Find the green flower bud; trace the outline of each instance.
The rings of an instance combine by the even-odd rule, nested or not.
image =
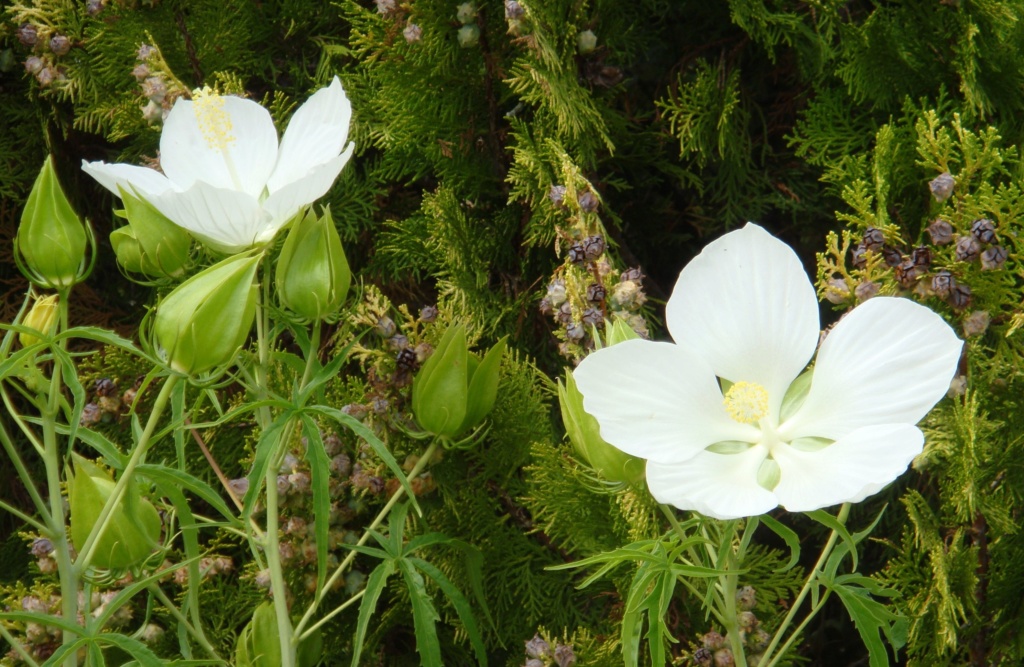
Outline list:
[[[239,635],[236,642],[235,667],[278,667],[282,664],[280,640],[275,610],[272,603],[264,602],[256,608],[251,620]],[[296,667],[312,667],[319,662],[322,649],[322,633],[318,630],[299,643],[296,652]]]
[[[277,262],[276,277],[277,295],[282,306],[309,320],[323,320],[337,313],[347,294],[351,280],[351,274],[342,246],[340,238],[328,208],[319,219],[311,212],[294,224],[285,242]]]
[[[34,184],[23,212],[16,240],[16,258],[22,271],[33,283],[43,287],[55,289],[70,287],[83,279],[88,272],[86,261],[86,246],[89,241],[87,230],[72,208],[58,182],[51,157],[47,158]]]
[[[126,270],[157,278],[176,278],[183,274],[190,258],[191,238],[183,229],[172,222],[147,202],[130,194],[122,188],[120,192],[125,206],[124,216],[128,221],[128,226],[112,231],[110,240],[119,262]]]
[[[425,430],[436,435],[452,438],[459,436],[479,424],[492,409],[496,400],[501,361],[506,343],[506,337],[499,340],[480,361],[468,351],[465,328],[462,324],[450,326],[435,350],[414,380],[412,396],[412,408],[418,422]]]
[[[173,290],[157,306],[153,330],[156,342],[163,351],[171,368],[185,374],[200,374],[218,366],[228,364],[246,340],[251,330],[255,316],[257,297],[257,286],[254,281],[261,256],[235,255],[212,266],[193,276]]]
[[[37,298],[33,306],[21,324],[47,336],[51,336],[56,328],[58,315],[58,295],[54,294],[48,296]],[[41,341],[38,337],[23,331],[19,336],[19,341],[24,348]]]
[[[140,496],[138,489],[130,484],[122,499],[109,516],[108,524],[101,537],[96,543],[90,565],[106,569],[123,570],[139,564],[149,556],[157,545],[162,526],[159,515],[152,504]],[[73,454],[75,474],[69,479],[70,526],[72,542],[76,549],[81,550],[98,520],[105,504],[115,488],[115,482],[103,471],[93,463]]]
[[[566,374],[565,385],[559,382],[557,387],[562,417],[567,434],[578,455],[601,475],[610,481],[634,483],[642,479],[645,471],[645,464],[643,460],[625,453],[605,441],[601,436],[598,421],[583,409],[583,395],[578,390],[572,372]]]
[[[604,346],[611,346],[623,341],[638,338],[639,336],[629,325],[626,321],[618,317],[616,317],[610,326],[606,326]]]

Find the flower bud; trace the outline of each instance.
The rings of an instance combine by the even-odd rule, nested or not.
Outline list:
[[[503,337],[488,351],[482,360],[469,353],[466,341],[465,326],[458,324],[449,327],[433,354],[427,360],[413,382],[412,406],[417,422],[427,431],[439,436],[455,437],[476,426],[492,409],[496,400],[501,361],[507,340]]]
[[[172,222],[147,202],[121,189],[121,196],[125,206],[124,215],[129,225],[111,232],[110,241],[119,262],[126,270],[157,278],[178,278],[185,272],[190,256],[191,238],[186,231]]]
[[[279,667],[281,663],[281,653],[280,638],[274,604],[265,601],[255,609],[252,618],[239,635],[236,642],[235,663],[236,667]],[[311,667],[319,662],[322,650],[322,633],[318,630],[300,642],[296,649],[295,666],[300,667]]]
[[[464,2],[457,7],[457,18],[460,23],[465,24],[469,24],[475,22],[477,15],[477,7],[471,2]]]
[[[597,36],[593,31],[588,29],[577,34],[577,50],[580,55],[586,55],[592,52],[596,49],[597,41]]]
[[[309,320],[324,320],[336,314],[347,296],[351,280],[351,273],[330,210],[326,209],[319,219],[311,212],[295,223],[290,231],[277,261],[276,278],[277,293],[282,306]]]
[[[633,483],[643,478],[645,466],[643,460],[627,454],[608,443],[601,437],[599,425],[596,419],[584,410],[582,396],[571,373],[567,373],[564,386],[560,381],[557,388],[563,422],[568,436],[578,455],[603,477],[611,481]]]
[[[218,263],[193,276],[173,290],[157,307],[153,330],[156,342],[162,349],[170,366],[176,371],[186,374],[198,374],[230,362],[249,334],[255,317],[257,289],[254,279],[261,256],[236,255]]]
[[[58,316],[58,295],[54,294],[36,299],[35,303],[21,324],[26,327],[34,330],[45,336],[49,336],[53,334],[56,328]],[[22,347],[27,347],[41,341],[38,337],[27,332],[23,332],[18,335]]]
[[[464,48],[471,48],[476,46],[479,42],[481,32],[479,27],[474,23],[469,23],[461,27],[458,31],[457,36],[457,40],[460,46]]]
[[[139,494],[137,487],[129,485],[121,500],[111,513],[105,529],[95,545],[89,564],[100,568],[120,570],[127,569],[144,561],[157,545],[162,526],[160,517],[153,505]],[[114,491],[115,482],[94,463],[73,454],[75,474],[69,478],[70,527],[72,542],[75,548],[81,551],[98,520],[105,504]]]
[[[15,256],[23,273],[34,283],[42,287],[58,289],[72,286],[83,279],[88,272],[85,257],[89,235],[61,189],[53,166],[52,157],[47,158],[34,184],[23,212],[16,240]]]

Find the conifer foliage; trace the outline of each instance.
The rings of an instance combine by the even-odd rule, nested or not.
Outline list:
[[[353,274],[348,311],[325,329],[323,348],[346,358],[313,392],[334,411],[307,415],[281,468],[281,547],[295,614],[324,592],[334,608],[353,595],[364,596],[321,627],[321,665],[530,665],[709,664],[720,621],[702,610],[714,587],[700,579],[651,574],[673,527],[642,484],[604,481],[564,438],[555,381],[608,338],[613,321],[644,337],[665,338],[662,307],[682,266],[707,242],[752,219],[796,247],[834,319],[875,295],[908,297],[938,312],[967,344],[949,394],[923,423],[927,444],[907,475],[853,512],[861,550],[857,626],[836,603],[799,634],[780,664],[870,665],[1016,665],[1024,662],[1024,535],[1024,158],[1024,0],[726,0],[87,0],[0,0],[0,226],[4,322],[14,321],[24,289],[10,248],[38,167],[49,153],[75,210],[91,220],[98,240],[96,271],[70,305],[72,322],[117,326],[128,338],[167,283],[131,284],[115,265],[108,234],[123,225],[108,194],[80,173],[82,159],[159,166],[159,133],[174,102],[202,88],[253,99],[269,109],[280,134],[303,99],[338,75],[352,104],[353,159],[318,208],[329,206]],[[253,423],[227,427],[221,418],[242,400],[230,383],[180,391],[170,401],[177,419],[193,404],[218,470],[183,435],[160,443],[148,458],[174,462],[198,481],[175,497],[155,470],[145,480],[176,531],[160,535],[169,573],[153,576],[181,608],[201,616],[209,644],[222,655],[235,656],[236,638],[268,597],[262,561],[246,549],[244,523],[220,522],[221,513],[261,516],[246,488],[265,436]],[[464,325],[470,348],[482,353],[508,335],[494,410],[469,444],[442,450],[424,475],[409,403],[415,375],[451,323]],[[59,644],[59,601],[54,559],[20,515],[0,511],[0,597],[9,612],[0,625],[28,648],[0,658],[0,664],[43,664]],[[128,442],[154,399],[138,361],[100,337],[68,396],[85,435],[77,453],[119,469],[117,442]],[[140,583],[113,577],[87,583],[97,617],[133,641],[101,646],[108,664],[205,657],[179,619]],[[758,591],[747,610],[769,632],[785,616],[815,558],[800,554],[793,530],[817,539],[822,526],[778,509],[759,525],[740,580]],[[280,342],[269,383],[285,396],[308,333]],[[651,545],[648,560],[609,568],[552,569],[637,544]],[[33,511],[13,472],[0,472],[0,500],[23,513]],[[370,521],[405,482],[416,500],[379,526]],[[345,577],[325,589],[323,566],[352,555]],[[103,606],[130,587],[139,596],[131,606]],[[33,444],[13,443],[29,459]],[[351,547],[365,530],[374,540]]]

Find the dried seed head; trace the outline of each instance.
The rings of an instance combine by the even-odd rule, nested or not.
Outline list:
[[[854,247],[851,251],[851,263],[856,268],[864,268],[866,265],[866,255],[867,249],[862,243]]]
[[[556,279],[547,286],[547,298],[552,305],[557,307],[563,304],[567,298],[567,292],[565,284],[562,279]]]
[[[972,294],[969,287],[961,284],[957,284],[950,289],[949,296],[949,303],[957,310],[962,310],[968,307],[972,300]]]
[[[547,641],[542,638],[538,633],[533,638],[525,643],[525,652],[528,657],[533,658],[546,658],[551,656],[551,648]]]
[[[640,268],[637,267],[628,269],[620,274],[620,281],[623,282],[630,281],[638,283],[642,283],[644,276]]]
[[[587,286],[587,300],[591,303],[598,304],[605,300],[607,293],[605,287],[599,284],[594,283]]]
[[[414,43],[420,41],[422,37],[422,29],[419,25],[409,22],[403,31],[403,36],[408,43]]]
[[[509,20],[517,20],[523,17],[525,13],[525,11],[521,4],[515,0],[505,0],[504,4],[505,10],[505,17]]]
[[[711,651],[704,647],[700,647],[693,653],[693,662],[700,667],[708,667],[712,664],[713,656]]]
[[[899,250],[891,246],[883,246],[881,253],[886,264],[890,267],[895,267],[899,265],[903,258],[903,257]]]
[[[944,245],[953,241],[953,226],[948,222],[941,219],[936,219],[927,229],[930,237],[933,244],[938,245]]]
[[[431,323],[435,321],[438,315],[438,309],[432,305],[422,307],[419,316],[419,321],[426,323]]]
[[[955,249],[955,256],[958,261],[962,261],[971,262],[978,258],[980,251],[980,245],[977,239],[973,235],[960,237],[957,241]]]
[[[737,604],[740,609],[746,611],[752,610],[756,605],[756,590],[751,586],[745,586],[736,591],[735,595]]]
[[[51,541],[48,539],[40,537],[33,540],[31,547],[31,552],[34,557],[39,558],[47,556],[54,551],[54,547]]]
[[[884,235],[881,230],[872,227],[867,229],[863,236],[861,243],[866,249],[875,252],[879,252],[884,244]]]
[[[567,302],[561,304],[556,315],[556,319],[563,324],[569,324],[572,320],[572,310],[569,303]]]
[[[571,322],[566,328],[566,335],[569,341],[577,342],[583,339],[586,333],[583,324],[576,322]]]
[[[937,202],[943,202],[947,200],[953,192],[955,185],[955,181],[949,172],[944,172],[929,182],[929,187],[933,196]]]
[[[31,47],[35,46],[38,40],[38,32],[36,27],[30,23],[24,23],[17,29],[17,37],[21,44],[27,47]]]
[[[117,387],[113,380],[109,378],[99,378],[94,385],[94,391],[98,396],[105,397],[112,396],[116,391]]]
[[[843,303],[850,297],[851,293],[850,289],[845,279],[840,277],[833,277],[826,282],[825,293],[825,298],[830,302],[834,304],[839,304]]]
[[[904,289],[911,289],[918,279],[925,273],[926,269],[913,263],[913,258],[905,258],[895,269],[895,275],[896,279]]]
[[[599,203],[598,199],[594,193],[587,189],[578,195],[578,203],[580,207],[584,212],[591,213],[597,210]]]
[[[715,652],[713,660],[715,667],[733,667],[735,664],[735,660],[731,651],[726,647]]]
[[[994,270],[1002,268],[1008,257],[1008,252],[1003,246],[991,246],[981,253],[980,259],[983,270]]]
[[[931,286],[932,292],[936,295],[944,298],[948,296],[951,290],[957,283],[955,279],[949,271],[941,271],[932,276]]]
[[[415,371],[418,366],[418,362],[416,354],[413,350],[407,348],[401,350],[396,357],[396,363],[398,367],[411,371]]]
[[[880,289],[880,285],[876,282],[872,281],[865,281],[857,286],[854,291],[855,296],[859,302],[863,302],[877,295]]]
[[[84,427],[89,427],[101,422],[103,412],[97,404],[90,402],[84,406],[80,419],[80,425]]]
[[[57,56],[61,56],[65,55],[70,51],[71,45],[70,41],[66,36],[57,34],[52,37],[49,44],[50,50]]]
[[[930,248],[924,246],[920,246],[912,250],[910,257],[914,265],[919,267],[926,268],[930,266],[932,257]]]
[[[586,253],[584,248],[580,243],[571,244],[567,254],[569,261],[575,264],[582,264],[586,258]]]
[[[551,185],[548,195],[551,202],[556,206],[562,206],[563,204],[567,189],[565,185]]]
[[[555,647],[554,657],[555,661],[559,667],[570,667],[576,664],[576,657],[571,646],[560,644]]]
[[[605,239],[599,235],[593,235],[585,238],[582,242],[586,258],[591,261],[595,260],[604,253],[606,246]]]
[[[972,313],[963,321],[963,329],[965,337],[978,336],[984,334],[990,324],[991,318],[987,311],[978,310]]]
[[[595,308],[588,308],[583,311],[581,318],[582,324],[589,326],[598,326],[603,320],[603,316],[600,310]]]
[[[994,243],[997,239],[995,223],[991,220],[986,218],[981,218],[973,222],[971,228],[971,234],[980,242],[984,244]]]
[[[703,635],[702,640],[704,647],[713,652],[724,648],[727,644],[726,640],[719,632],[711,631]]]

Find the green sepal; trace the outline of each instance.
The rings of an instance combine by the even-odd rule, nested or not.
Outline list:
[[[34,283],[44,287],[58,289],[72,286],[83,279],[88,272],[86,261],[86,248],[89,243],[89,234],[65,195],[56,176],[52,156],[48,156],[33,186],[23,211],[15,243],[17,261],[28,279]]]
[[[424,430],[440,436],[453,437],[458,434],[467,414],[468,386],[468,355],[465,326],[460,323],[449,327],[439,344],[414,380],[412,406],[417,421]]]
[[[500,368],[507,341],[507,336],[500,339],[487,353],[479,364],[470,364],[469,383],[466,414],[458,435],[467,431],[479,424],[493,408],[496,400],[500,376]],[[471,360],[475,361],[475,355],[470,355]]]
[[[264,602],[255,609],[252,618],[239,635],[236,641],[235,660],[235,667],[278,667],[282,664],[280,639],[275,608],[272,602]],[[322,649],[322,635],[318,630],[299,643],[296,652],[296,667],[312,667],[319,662]]]
[[[133,195],[119,187],[125,210],[125,214],[134,239],[138,244],[138,250],[140,257],[138,272],[153,277],[164,277],[175,278],[183,274],[189,262],[192,239],[188,233],[161,213],[150,203]],[[126,269],[131,270],[126,264],[121,263]],[[114,232],[110,241],[114,243]],[[118,254],[119,262],[122,255]],[[115,253],[119,252],[115,246]]]
[[[157,510],[149,501],[143,499],[134,485],[129,485],[121,501],[110,514],[107,527],[93,549],[90,565],[104,569],[121,570],[127,569],[144,561],[158,544],[162,523]],[[77,550],[81,550],[99,519],[105,504],[114,491],[115,483],[106,473],[93,463],[72,453],[75,473],[69,479],[70,524],[72,543]]]
[[[294,223],[285,241],[277,261],[275,280],[278,298],[282,306],[308,320],[328,319],[337,313],[346,298],[351,282],[351,272],[335,224],[328,208],[319,219],[311,211]]]

